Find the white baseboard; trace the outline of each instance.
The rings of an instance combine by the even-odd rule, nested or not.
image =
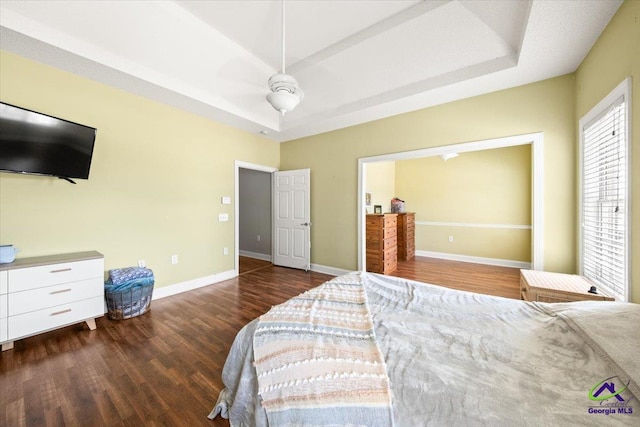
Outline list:
[[[450,260],[474,263],[492,265],[523,269],[531,269],[531,263],[519,261],[471,256],[427,251],[420,251],[416,250],[415,255],[419,256]]]
[[[243,250],[239,250],[239,255],[251,258],[267,261],[271,262],[273,257],[269,254],[265,254],[248,251]]]
[[[152,300],[156,300],[203,287],[234,278],[238,276],[237,272],[234,270],[230,270],[225,272],[199,278],[184,282],[158,288],[154,288]],[[348,273],[351,271],[332,267],[315,264],[311,264],[311,271],[337,276]]]
[[[152,298],[152,300],[155,300],[174,295],[199,288],[237,277],[238,273],[234,270],[229,270],[224,272],[191,280],[184,282],[158,288],[154,288]]]
[[[327,266],[316,264],[311,264],[310,269],[315,272],[331,275],[338,276],[349,273],[353,270],[346,270],[338,268]]]

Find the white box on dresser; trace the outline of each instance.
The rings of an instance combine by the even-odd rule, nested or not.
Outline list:
[[[104,257],[97,251],[37,257],[19,259],[9,264],[0,264],[0,341],[3,350],[12,349],[14,341],[23,338],[75,323],[86,322],[90,329],[95,329],[95,318],[104,316]]]

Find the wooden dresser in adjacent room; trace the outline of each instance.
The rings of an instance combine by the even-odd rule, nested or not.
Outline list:
[[[367,271],[376,273],[389,274],[397,269],[397,214],[366,214],[366,263]]]
[[[397,223],[398,260],[402,261],[406,261],[414,258],[415,254],[415,213],[411,212],[406,213],[399,213]]]

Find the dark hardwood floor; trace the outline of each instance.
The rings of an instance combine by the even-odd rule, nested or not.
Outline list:
[[[520,299],[520,269],[504,267],[423,257],[416,257],[412,260],[398,262],[398,269],[390,275],[394,276],[439,285],[455,289],[511,298]]]
[[[239,274],[243,274],[261,269],[272,265],[270,261],[268,261],[252,258],[241,256],[239,258]]]
[[[89,331],[85,325],[76,325],[17,341],[14,349],[0,354],[0,426],[22,426],[228,426],[228,422],[219,418],[213,421],[206,419],[222,387],[220,375],[225,360],[236,333],[249,321],[266,312],[271,306],[282,302],[331,278],[327,275],[278,267],[245,259],[240,266],[241,275],[231,280],[152,302],[150,311],[141,316],[123,321],[112,321],[105,317],[98,319],[96,331]],[[474,291],[517,298],[519,270],[420,258],[402,264],[394,275]]]

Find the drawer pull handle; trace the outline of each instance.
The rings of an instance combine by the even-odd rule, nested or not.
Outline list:
[[[62,269],[54,270],[50,271],[50,273],[57,273],[70,271],[73,269],[71,268],[66,268]]]
[[[58,294],[68,292],[72,291],[71,290],[71,288],[66,288],[68,289],[64,289],[50,292],[51,295]]]
[[[60,315],[66,313],[70,312],[73,310],[70,308],[68,309],[67,309],[56,312],[49,314],[52,316]]]

